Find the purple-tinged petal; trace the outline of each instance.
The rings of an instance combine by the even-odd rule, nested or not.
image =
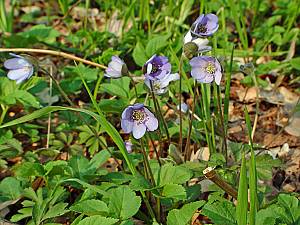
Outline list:
[[[167,87],[171,81],[179,80],[180,78],[179,74],[177,73],[173,73],[175,74],[170,74],[164,77],[160,82],[161,86],[160,84],[161,88]]]
[[[145,124],[141,123],[134,122],[133,129],[133,136],[135,139],[139,139],[144,136],[145,132],[146,132],[146,128]]]
[[[132,109],[140,109],[144,107],[144,104],[140,103],[136,103],[130,107],[134,108]]]
[[[31,68],[25,68],[27,67],[19,69],[14,70],[10,70],[7,75],[9,79],[14,80],[18,80],[22,78],[24,78],[24,80],[28,78],[28,77],[32,75],[33,71]]]
[[[20,68],[31,66],[31,64],[29,62],[22,58],[13,58],[6,60],[4,63],[4,67],[7,69],[13,70],[18,69],[22,69]]]
[[[145,124],[147,128],[147,130],[151,131],[155,131],[158,127],[158,120],[154,117],[150,116],[149,118],[145,123]]]
[[[121,127],[125,134],[126,133],[130,133],[134,130],[133,129],[134,122],[130,120],[122,119],[121,122]]]
[[[215,81],[217,85],[221,85],[220,84],[222,78],[222,74],[221,71],[217,71],[215,74]]]

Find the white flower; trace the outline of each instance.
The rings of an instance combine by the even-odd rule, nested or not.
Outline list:
[[[122,60],[117,56],[112,56],[112,58],[109,64],[108,63],[108,68],[106,69],[106,73],[104,74],[106,77],[117,78],[122,77],[120,76],[128,74],[128,70],[126,65],[123,60]]]
[[[4,63],[4,67],[9,70],[7,77],[12,80],[15,80],[17,84],[18,84],[31,77],[34,71],[34,68],[32,64],[27,60],[23,57],[18,55],[12,54],[15,58],[7,59]]]

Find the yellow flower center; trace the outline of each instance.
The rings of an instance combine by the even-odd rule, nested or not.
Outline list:
[[[140,110],[133,110],[132,115],[132,119],[136,121],[140,122],[144,121],[145,117],[145,113]]]
[[[206,72],[210,74],[214,74],[216,70],[216,68],[212,63],[208,63],[207,67],[205,69]]]

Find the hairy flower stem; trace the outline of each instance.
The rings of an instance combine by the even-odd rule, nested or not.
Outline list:
[[[138,99],[137,89],[136,86],[135,82],[133,78],[133,76],[129,71],[128,75],[134,88],[134,92],[135,92],[136,99]]]
[[[54,82],[59,91],[63,97],[72,107],[76,107],[76,106],[70,99],[63,90],[59,84],[59,82],[54,78],[52,74],[51,74],[46,70],[42,68],[40,68],[40,70],[49,76]],[[92,127],[90,125],[78,112],[78,115],[80,118],[88,127],[94,134],[98,141],[103,144],[104,147],[105,145],[101,139],[100,139],[97,131]],[[118,166],[121,170],[124,170],[122,166],[118,161],[113,155],[111,151],[107,148],[108,151],[112,156],[114,160]]]
[[[146,153],[142,137],[140,140],[141,149],[144,157],[144,161],[146,165],[147,172],[150,178],[151,182],[154,187],[156,186],[155,181],[150,165],[147,155],[147,153]]]
[[[141,149],[143,154],[145,166],[146,168],[146,170],[153,186],[154,187],[156,187],[156,183],[154,178],[153,173],[151,169],[150,165],[145,148],[144,145],[142,137],[140,140]],[[158,221],[160,221],[160,217],[161,213],[160,214],[161,208],[160,204],[160,200],[157,196],[156,200],[157,208],[156,207],[157,211],[157,217]]]
[[[107,67],[101,64],[96,63],[85,59],[83,59],[74,55],[59,51],[50,50],[40,49],[21,48],[0,48],[0,52],[21,52],[34,53],[38,53],[52,55],[67,58],[76,61],[103,69],[107,69]]]
[[[150,140],[156,155],[156,157],[160,166],[162,166],[160,159],[160,157],[154,143],[154,141],[149,133],[148,137]]]
[[[157,115],[158,114],[161,119],[162,122],[165,130],[166,134],[169,144],[170,144],[171,140],[170,141],[170,136],[168,130],[167,124],[162,113],[157,100],[153,91],[153,85],[151,80],[150,82],[151,89],[151,93],[153,100],[154,105],[155,109]]]
[[[181,105],[182,101],[182,77],[183,61],[183,57],[184,57],[182,53],[179,64],[179,77],[180,75],[179,84],[179,123],[180,127],[179,134],[179,151],[182,152],[182,146],[183,142],[182,135],[182,109]]]
[[[190,140],[192,128],[192,126],[195,110],[196,101],[197,91],[198,86],[196,82],[195,81],[194,88],[194,92],[193,101],[192,112],[190,114],[189,127],[187,141],[184,153],[184,159],[185,161],[189,159],[191,154],[190,147]]]
[[[222,131],[224,150],[226,163],[227,165],[228,157],[227,140],[227,133],[225,129],[224,123],[224,119],[223,112],[221,106],[221,101],[220,94],[218,86],[216,87],[217,89],[217,105],[219,112],[220,118],[221,122],[220,120]]]

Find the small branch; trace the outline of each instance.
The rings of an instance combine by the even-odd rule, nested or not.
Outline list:
[[[83,59],[74,55],[63,52],[51,50],[39,49],[20,48],[0,48],[0,52],[18,52],[35,53],[39,53],[44,54],[57,56],[70,59],[70,60],[74,60],[79,62],[103,69],[107,69],[107,67],[101,64],[96,63],[85,59]]]
[[[203,173],[206,178],[210,180],[218,186],[228,194],[237,199],[238,195],[237,191],[220,177],[212,167],[209,167],[204,170],[203,169]]]

